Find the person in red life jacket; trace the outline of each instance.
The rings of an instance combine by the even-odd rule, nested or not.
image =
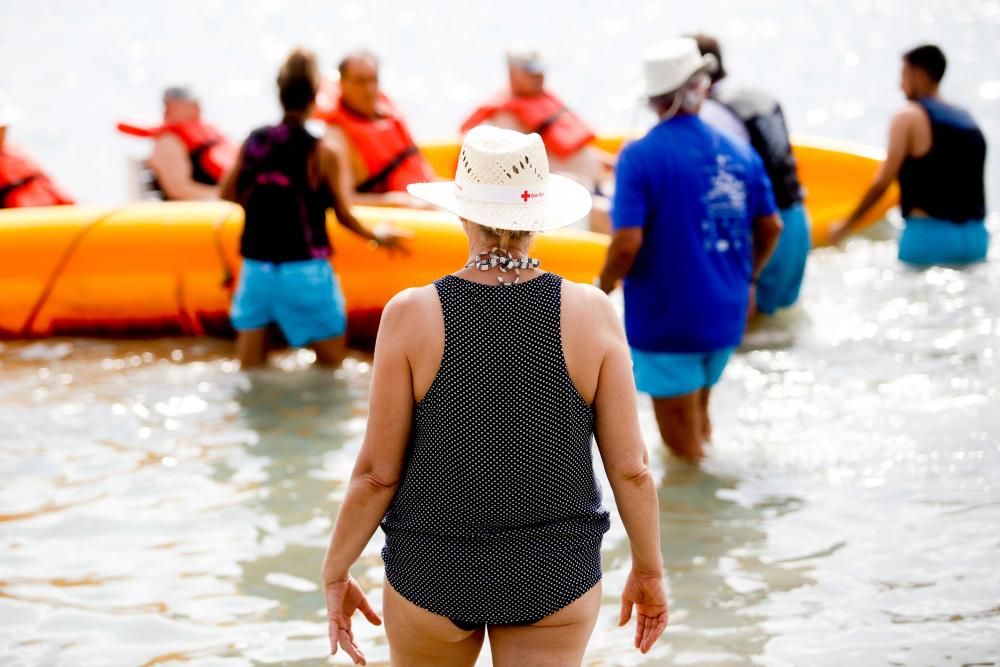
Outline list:
[[[0,94],[0,208],[14,208],[38,206],[68,205],[75,203],[56,186],[40,167],[23,152],[6,141],[7,127],[19,119],[21,113],[11,105],[4,94]]]
[[[267,326],[276,322],[291,346],[312,346],[321,365],[337,365],[345,356],[346,308],[339,282],[329,262],[332,251],[326,225],[328,208],[333,208],[340,225],[381,247],[396,247],[400,237],[390,232],[374,233],[353,217],[347,201],[338,194],[340,165],[338,155],[326,143],[306,130],[305,122],[311,115],[320,82],[314,53],[297,48],[288,56],[277,78],[280,100],[284,113],[279,124],[255,129],[241,147],[235,167],[226,176],[221,187],[221,198],[241,204],[246,214],[239,248],[243,259],[230,313],[237,336],[237,355],[244,369],[265,362]]]
[[[201,120],[201,109],[199,100],[189,88],[184,86],[173,86],[166,89],[163,96],[164,110],[163,123],[160,127],[146,128],[120,123],[117,128],[124,133],[154,139],[156,143],[147,164],[153,175],[152,190],[161,194],[163,199],[176,201],[217,199],[219,195],[218,185],[222,178],[234,165],[238,148],[215,128]]]
[[[590,229],[606,233],[610,232],[609,201],[601,193],[601,185],[613,175],[615,157],[594,145],[595,133],[590,126],[545,87],[545,64],[536,50],[515,50],[507,53],[509,86],[474,111],[462,124],[460,130],[463,135],[475,126],[487,124],[524,133],[538,133],[545,144],[552,172],[573,178],[589,189],[594,195],[594,206],[590,218]]]
[[[985,224],[986,208],[984,174],[987,146],[984,134],[968,111],[940,96],[939,87],[947,66],[945,54],[936,45],[924,44],[903,54],[900,85],[907,101],[891,120],[887,154],[874,180],[850,216],[830,227],[830,241],[837,245],[859,223],[895,180],[899,182],[900,204],[905,223],[899,242],[898,259],[911,266],[966,265],[985,260],[988,254],[990,236]]]
[[[326,140],[337,152],[345,169],[341,170],[341,190],[356,204],[391,206],[426,207],[423,203],[407,194],[406,189],[409,184],[436,180],[431,167],[419,152],[401,115],[379,88],[379,63],[376,56],[368,51],[356,51],[345,56],[339,64],[339,85],[327,86],[321,93],[324,108],[314,115],[326,122],[328,127]]]

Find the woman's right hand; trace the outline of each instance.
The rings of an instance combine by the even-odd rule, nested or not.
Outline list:
[[[624,626],[631,618],[633,605],[637,613],[637,621],[634,644],[642,653],[648,652],[667,627],[668,619],[668,604],[662,575],[643,575],[631,570],[623,590],[619,626]]]
[[[356,665],[365,665],[366,661],[363,653],[355,642],[351,623],[354,612],[359,609],[372,625],[381,625],[381,619],[370,605],[361,588],[351,576],[335,580],[327,580],[324,576],[324,584],[328,618],[328,631],[332,656],[337,653],[338,645],[346,651]]]

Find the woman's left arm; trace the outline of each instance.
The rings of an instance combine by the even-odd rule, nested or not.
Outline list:
[[[414,303],[408,290],[390,300],[383,313],[376,342],[369,400],[369,416],[363,443],[354,467],[345,499],[340,509],[322,568],[322,576],[327,600],[332,652],[336,652],[338,642],[362,665],[364,660],[353,641],[350,625],[351,614],[359,608],[374,624],[380,622],[359,588],[350,578],[349,569],[359,557],[383,518],[400,482],[411,425],[413,409],[413,393],[410,363],[406,351],[407,329]]]

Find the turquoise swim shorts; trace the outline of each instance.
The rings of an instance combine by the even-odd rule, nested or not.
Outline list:
[[[704,388],[709,388],[717,384],[735,348],[727,348],[706,353],[668,353],[644,351],[631,348],[634,378],[639,391],[649,394],[654,398],[668,398],[689,394]]]
[[[339,337],[345,333],[347,324],[345,300],[337,278],[328,260],[320,258],[292,262],[272,263],[243,258],[239,281],[230,311],[231,322],[237,331],[263,328],[273,322],[278,324],[291,347],[299,347],[314,342]]]
[[[958,223],[936,218],[912,217],[906,219],[904,229],[899,242],[899,259],[903,262],[919,266],[946,264],[967,264],[984,260],[987,255],[989,243],[989,234],[983,221],[973,221]]]
[[[769,315],[780,309],[793,305],[798,299],[806,267],[807,258],[811,248],[811,235],[808,217],[805,207],[800,203],[778,211],[784,225],[775,252],[758,278],[756,293],[757,310]]]

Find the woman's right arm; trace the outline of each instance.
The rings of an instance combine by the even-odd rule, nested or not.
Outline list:
[[[636,393],[627,342],[617,313],[608,298],[598,293],[593,299],[601,304],[593,310],[601,313],[606,349],[602,362],[594,402],[596,420],[595,429],[597,443],[619,512],[631,543],[632,567],[623,595],[619,625],[627,624],[634,606],[638,614],[635,645],[645,654],[665,629],[668,616],[667,601],[663,583],[663,562],[660,544],[658,502],[655,485],[648,463],[648,453],[642,439],[638,418]]]
[[[321,171],[324,178],[332,195],[332,208],[339,223],[356,234],[370,241],[379,241],[378,237],[370,230],[355,218],[351,210],[352,201],[342,176],[345,171],[349,170],[349,166],[341,162],[344,157],[332,143],[325,139],[319,142],[319,155]]]
[[[364,654],[354,641],[351,617],[359,609],[374,625],[382,622],[369,604],[361,588],[350,576],[349,571],[371,538],[385,514],[399,485],[412,422],[413,400],[412,377],[406,342],[412,338],[410,327],[415,315],[412,290],[406,290],[392,298],[383,312],[375,346],[369,402],[369,414],[364,439],[352,473],[346,496],[339,511],[322,568],[322,576],[327,604],[331,652],[335,654],[339,646],[345,649],[356,664],[365,664]]]

